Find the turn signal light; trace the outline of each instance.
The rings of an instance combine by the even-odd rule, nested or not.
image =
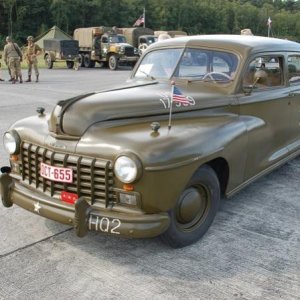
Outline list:
[[[124,184],[123,187],[124,190],[127,191],[133,191],[134,190],[134,186],[131,184]]]
[[[19,160],[19,156],[17,155],[11,155],[10,157],[11,161],[14,161],[15,162]]]

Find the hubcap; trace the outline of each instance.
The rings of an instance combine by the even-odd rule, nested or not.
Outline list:
[[[176,209],[176,213],[177,225],[183,229],[188,229],[199,224],[202,219],[205,219],[209,201],[209,194],[207,190],[202,186],[198,187],[191,187],[185,190],[181,196],[178,202]]]

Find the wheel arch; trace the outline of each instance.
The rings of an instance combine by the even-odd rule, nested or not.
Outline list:
[[[220,186],[221,195],[224,195],[228,184],[229,176],[229,165],[227,161],[222,157],[219,157],[205,163],[212,168],[215,172],[218,178]]]

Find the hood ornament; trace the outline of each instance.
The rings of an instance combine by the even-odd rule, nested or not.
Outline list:
[[[45,115],[44,112],[45,112],[45,108],[43,107],[37,107],[36,111],[39,115],[41,117]]]
[[[150,128],[154,131],[153,132],[157,133],[160,128],[160,123],[158,122],[152,122],[150,126],[152,127]]]

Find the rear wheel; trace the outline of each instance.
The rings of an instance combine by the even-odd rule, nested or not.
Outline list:
[[[74,65],[74,61],[66,61],[66,64],[68,69],[72,69]]]
[[[89,68],[93,68],[95,65],[95,61],[93,61],[90,59],[90,55],[89,54],[85,54],[87,55],[84,55],[84,67]]]
[[[212,223],[218,209],[220,200],[220,188],[218,179],[216,174],[212,168],[206,165],[204,165],[196,172],[178,199],[174,208],[169,213],[171,222],[169,227],[166,232],[161,235],[162,240],[174,248],[180,248],[191,244],[199,240],[206,232]]]
[[[45,59],[45,63],[48,69],[52,69],[53,67],[53,63],[51,59],[51,56],[50,55],[46,55],[44,59]]]
[[[109,67],[112,70],[116,70],[118,67],[118,60],[117,56],[113,54],[113,56],[112,54],[109,58],[109,63],[108,61]]]

